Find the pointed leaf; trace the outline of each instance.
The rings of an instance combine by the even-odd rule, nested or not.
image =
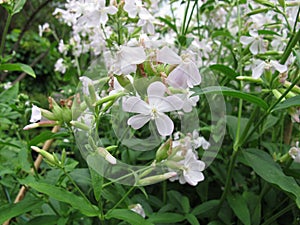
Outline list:
[[[300,106],[300,95],[299,95],[289,98],[275,106],[273,110],[271,111],[273,112],[279,110],[288,108],[296,106]]]
[[[88,202],[84,199],[76,194],[68,191],[62,188],[54,186],[50,184],[46,183],[29,181],[21,180],[21,183],[25,184],[36,190],[53,198],[59,201],[64,202],[70,204],[73,208],[77,209],[83,213],[84,215],[94,217],[92,216],[96,216],[99,214],[98,209],[97,207]]]
[[[230,96],[236,98],[242,99],[249,102],[257,105],[265,110],[267,110],[269,106],[268,105],[264,100],[260,98],[253,95],[236,90],[226,87],[214,86],[210,86],[212,87],[207,87],[200,90],[199,89],[195,89],[192,91],[196,92],[192,95],[198,95],[209,94],[218,93],[222,94],[226,96]]]
[[[111,210],[106,216],[107,219],[115,218],[120,220],[125,221],[133,225],[142,225],[140,224],[147,225],[152,225],[154,224],[150,222],[145,220],[143,217],[136,213],[131,210],[127,209],[113,209],[115,210]]]
[[[154,214],[150,215],[148,221],[156,224],[157,223],[173,223],[180,222],[185,220],[185,216],[184,216],[180,214],[174,213],[152,213]]]
[[[244,225],[251,225],[250,218],[250,213],[248,208],[247,203],[243,197],[244,196],[238,195],[234,195],[230,194],[227,196],[227,200],[230,206],[236,215]]]
[[[12,218],[18,216],[35,209],[40,208],[43,203],[40,199],[34,199],[26,198],[21,201],[17,203],[6,204],[0,207],[0,224],[1,224],[7,220]]]
[[[32,68],[28,65],[20,63],[6,63],[8,64],[4,64],[0,65],[0,72],[1,70],[14,71],[22,71],[35,78],[36,77],[35,73]]]
[[[300,208],[300,187],[297,183],[293,177],[286,176],[279,165],[275,163],[271,156],[267,153],[263,151],[256,149],[248,149],[244,151],[243,150],[242,154],[245,159],[248,163],[251,168],[261,177],[268,182],[276,186],[287,193],[296,201],[298,208]]]

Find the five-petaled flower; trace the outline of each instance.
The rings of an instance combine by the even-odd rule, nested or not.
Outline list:
[[[182,109],[183,101],[175,95],[165,97],[166,88],[164,84],[158,81],[150,84],[147,90],[148,98],[147,102],[143,100],[139,97],[135,96],[128,97],[123,103],[123,110],[127,112],[138,113],[138,114],[133,116],[128,119],[127,123],[135,129],[138,129],[142,127],[151,120],[154,120],[158,131],[160,135],[165,136],[171,135],[173,131],[174,127],[173,121],[164,113]]]

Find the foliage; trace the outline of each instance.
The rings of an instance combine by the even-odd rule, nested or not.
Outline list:
[[[52,1],[0,0],[3,19],[0,24],[3,28],[0,51],[0,223],[7,224],[167,224],[250,224],[300,224],[300,149],[298,144],[300,137],[300,78],[299,74],[300,56],[299,3],[292,1],[211,1],[135,1],[131,0],[119,1]]]

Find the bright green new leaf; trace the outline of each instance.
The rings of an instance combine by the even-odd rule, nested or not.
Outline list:
[[[145,220],[143,217],[136,213],[131,210],[127,209],[116,209],[112,210],[105,216],[107,220],[113,218],[118,219],[122,221],[125,221],[133,225],[142,225],[140,224],[147,225],[152,225],[154,224],[150,222]]]
[[[38,199],[26,198],[21,201],[17,203],[6,204],[0,207],[0,224],[2,224],[7,220],[12,218],[18,216],[35,209],[40,208],[43,203],[45,203]]]
[[[230,194],[227,196],[227,200],[230,206],[236,215],[244,225],[251,225],[250,217],[250,213],[248,208],[247,203],[243,197],[244,196],[238,195],[234,195]]]
[[[286,176],[279,165],[275,163],[271,156],[267,153],[263,151],[256,149],[247,149],[241,152],[244,158],[245,158],[249,165],[258,175],[268,182],[278,187],[282,190],[289,194],[289,196],[293,196],[293,198],[296,202],[299,209],[300,207],[300,187],[297,183],[293,177]]]
[[[192,95],[197,95],[210,94],[217,93],[222,94],[226,96],[230,96],[236,98],[242,99],[249,102],[257,105],[263,109],[266,110],[269,108],[268,104],[262,99],[253,95],[229,88],[222,86],[223,87],[217,86],[210,86],[212,87],[207,87],[200,90],[198,89],[194,89],[195,93],[195,94]]]
[[[8,63],[6,64],[1,64],[0,67],[0,71],[6,70],[9,71],[20,71],[24,72],[29,75],[35,78],[36,77],[35,73],[32,68],[28,65],[20,63]]]
[[[279,110],[288,108],[296,106],[300,106],[300,95],[299,95],[289,98],[275,106],[273,110],[271,111],[273,112]]]
[[[27,182],[21,179],[21,183],[25,184],[32,188],[57,200],[63,202],[70,204],[73,208],[77,209],[83,213],[85,215],[91,217],[96,216],[100,213],[98,211],[99,209],[95,206],[88,202],[83,198],[74,193],[68,191],[62,188],[51,185],[51,184],[39,182],[35,182],[31,181]]]

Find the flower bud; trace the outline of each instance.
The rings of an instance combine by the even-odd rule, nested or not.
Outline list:
[[[101,155],[101,156],[105,158],[105,160],[109,162],[109,163],[114,165],[114,164],[118,163],[117,162],[116,158],[109,153],[105,148],[101,147],[99,147],[97,153]]]
[[[177,175],[177,173],[175,172],[168,172],[166,173],[161,175],[157,175],[145,178],[142,179],[137,182],[137,186],[144,186],[159,182],[166,180]]]
[[[53,113],[48,110],[40,108],[42,116],[50,120],[57,120],[57,119]]]
[[[37,152],[44,157],[46,162],[50,164],[52,166],[59,166],[61,163],[56,156],[55,156],[44,150],[39,148],[36,146],[31,146],[31,149]]]
[[[78,128],[82,130],[89,131],[90,129],[87,125],[78,121],[70,121],[70,124],[76,128]]]
[[[165,159],[169,156],[172,151],[172,140],[170,137],[167,141],[160,146],[156,153],[156,161],[159,162]]]
[[[263,80],[260,78],[255,78],[248,76],[237,76],[236,79],[238,80],[251,82],[256,83],[263,83]]]

